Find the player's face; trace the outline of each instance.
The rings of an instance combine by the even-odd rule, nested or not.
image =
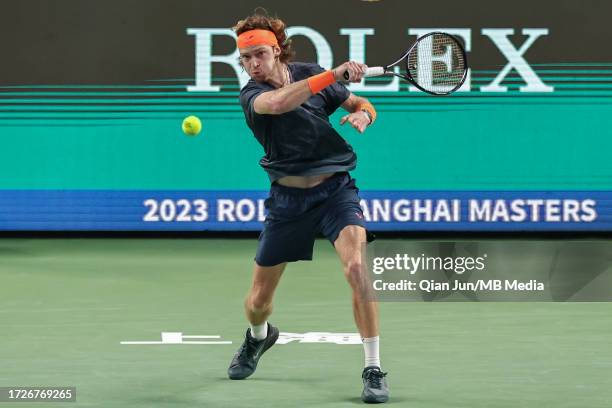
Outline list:
[[[240,50],[240,61],[242,65],[251,78],[257,81],[263,81],[272,74],[276,58],[280,52],[279,48],[265,45],[246,48]]]

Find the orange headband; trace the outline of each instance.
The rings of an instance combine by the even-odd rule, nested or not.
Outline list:
[[[268,45],[272,46],[277,45],[278,47],[278,42],[275,34],[271,31],[263,29],[255,29],[244,32],[238,36],[237,43],[238,48],[245,48],[260,45]]]

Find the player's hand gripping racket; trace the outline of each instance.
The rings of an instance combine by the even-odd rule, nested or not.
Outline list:
[[[388,74],[395,75],[406,80],[419,89],[432,95],[448,95],[459,89],[463,84],[467,76],[468,68],[465,50],[459,40],[450,34],[439,32],[432,32],[421,37],[396,61],[390,65],[378,67],[369,67],[363,77],[379,76]],[[395,73],[392,67],[400,64],[405,61],[405,73]],[[344,79],[349,79],[349,71],[344,73]]]

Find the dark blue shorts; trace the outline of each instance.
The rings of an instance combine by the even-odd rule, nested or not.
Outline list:
[[[291,262],[301,260],[311,260],[315,237],[321,233],[333,244],[343,228],[349,225],[357,225],[365,228],[364,216],[359,203],[358,189],[355,185],[355,181],[347,172],[335,174],[316,187],[306,189],[287,187],[274,183],[271,187],[270,196],[265,202],[265,206],[268,211],[264,224],[264,228],[260,236],[255,260],[259,266],[272,266],[285,262]]]

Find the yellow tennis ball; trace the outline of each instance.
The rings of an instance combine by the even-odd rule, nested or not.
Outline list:
[[[201,130],[202,126],[200,119],[197,117],[192,115],[185,118],[182,123],[182,129],[185,134],[189,136],[195,136],[199,134]]]

